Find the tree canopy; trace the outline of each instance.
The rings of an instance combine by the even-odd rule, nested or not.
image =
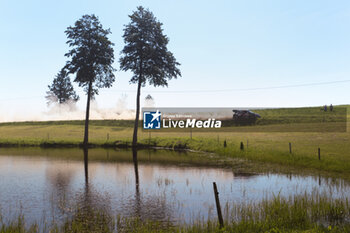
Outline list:
[[[68,39],[67,43],[72,49],[64,55],[72,59],[66,63],[66,68],[70,74],[77,73],[73,82],[76,82],[88,92],[89,84],[92,83],[92,91],[91,96],[98,93],[98,88],[109,88],[115,80],[115,77],[113,73],[115,70],[112,66],[114,59],[113,43],[108,39],[108,35],[112,32],[108,29],[104,29],[98,19],[95,15],[83,15],[82,18],[77,21],[74,26],[69,26],[65,32]]]
[[[156,18],[149,10],[139,6],[135,12],[130,16],[131,22],[125,26],[123,37],[124,38],[125,46],[121,52],[122,56],[120,59],[120,68],[124,71],[132,71],[134,74],[129,82],[133,83],[141,82],[143,86],[148,79],[149,84],[155,86],[168,86],[168,80],[181,76],[180,70],[176,67],[180,65],[176,60],[172,53],[166,48],[169,41],[167,36],[163,34],[162,24]]]
[[[48,84],[49,91],[47,91],[47,94],[46,99],[48,100],[48,104],[55,102],[57,102],[60,104],[62,104],[70,100],[75,102],[79,100],[79,96],[75,92],[69,77],[64,69],[61,69],[56,76],[53,81],[51,86],[49,85]]]

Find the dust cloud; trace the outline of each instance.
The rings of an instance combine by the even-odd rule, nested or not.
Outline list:
[[[85,120],[85,108],[78,108],[76,102],[72,101],[67,101],[66,103],[60,104],[56,102],[52,103],[47,106],[48,110],[43,112],[34,113],[34,111],[30,111],[26,113],[19,114],[8,111],[3,111],[0,115],[0,122],[9,122],[32,121],[46,121],[69,120]],[[135,119],[135,110],[128,108],[127,101],[127,95],[122,95],[117,101],[115,107],[107,108],[100,108],[95,100],[92,100],[90,104],[90,119],[94,120],[115,119],[117,120],[122,119]]]

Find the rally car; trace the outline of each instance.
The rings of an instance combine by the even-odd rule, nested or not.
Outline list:
[[[233,112],[233,119],[236,124],[239,125],[253,124],[258,120],[256,119],[260,118],[262,117],[258,114],[248,110],[232,110]]]

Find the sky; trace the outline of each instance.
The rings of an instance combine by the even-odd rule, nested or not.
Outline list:
[[[130,21],[128,16],[141,5],[152,11],[159,21],[163,23],[164,33],[171,39],[167,47],[181,64],[182,77],[170,81],[168,88],[146,86],[142,91],[142,100],[149,94],[153,96],[156,106],[163,107],[279,107],[318,106],[326,104],[348,104],[350,99],[350,26],[350,1],[298,0],[294,1],[258,0],[237,1],[233,0],[203,1],[193,0],[149,0],[145,1],[125,0],[74,1],[70,0],[52,1],[18,1],[0,0],[0,114],[20,115],[24,116],[34,113],[41,113],[49,111],[45,97],[48,87],[59,70],[64,66],[67,59],[64,55],[69,49],[64,31],[84,14],[94,14],[98,16],[103,26],[113,31],[109,38],[114,44],[115,55],[116,81],[110,89],[101,89],[95,101],[98,108],[114,109],[122,98],[129,109],[135,108],[136,96],[136,84],[129,84],[132,73],[119,71],[118,61],[124,44],[122,37],[124,25]],[[87,98],[81,88],[73,84],[81,99],[78,103],[78,108],[84,110]]]

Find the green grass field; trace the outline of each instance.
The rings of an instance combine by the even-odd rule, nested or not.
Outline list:
[[[227,130],[222,132],[216,131],[207,132],[197,131],[180,131],[174,132],[164,131],[154,131],[150,132],[139,129],[139,142],[146,146],[160,146],[178,149],[190,149],[216,153],[226,157],[237,157],[268,164],[283,165],[291,167],[327,172],[334,176],[340,176],[350,180],[350,135],[349,130],[336,132],[284,132],[278,129],[282,126],[294,129],[305,125],[317,125],[320,119],[315,119],[314,113],[327,114],[320,111],[321,106],[312,108],[262,110],[258,113],[262,115],[261,122],[253,126],[225,127],[229,129],[235,128],[233,132]],[[78,146],[83,140],[84,121],[58,121],[54,122],[32,122],[0,123],[0,146]],[[133,120],[104,120],[104,121],[90,121],[89,142],[97,146],[110,146],[131,144]],[[342,117],[331,117],[333,122],[344,121]],[[337,106],[334,108],[348,109],[349,106]],[[292,143],[292,154],[289,153],[289,143]],[[318,147],[321,151],[321,160],[318,159]],[[244,151],[240,150],[241,141],[244,145]],[[304,116],[309,115],[309,117],[294,117],[298,115]],[[228,147],[223,147],[225,140]],[[261,127],[271,129],[265,131]],[[270,131],[275,128],[276,133]],[[261,123],[265,119],[266,123]]]

